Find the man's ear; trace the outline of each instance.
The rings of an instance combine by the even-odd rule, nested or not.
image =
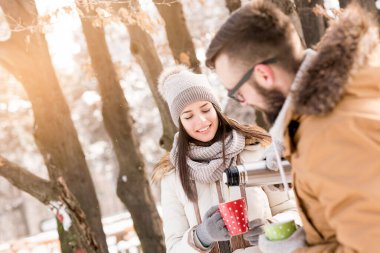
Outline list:
[[[274,85],[274,73],[271,67],[267,65],[263,64],[258,64],[260,65],[255,66],[254,72],[254,76],[257,82],[264,88],[268,90],[272,90],[275,88]]]

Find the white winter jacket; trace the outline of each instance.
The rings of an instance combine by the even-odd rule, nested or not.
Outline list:
[[[174,168],[164,175],[161,181],[161,201],[166,248],[168,253],[186,253],[203,252],[194,248],[193,228],[197,225],[197,220],[193,203],[188,200],[182,187],[179,176]],[[275,221],[280,221],[293,219],[300,225],[300,220],[296,208],[293,192],[291,192],[291,198],[289,201],[285,191],[281,191],[274,187],[248,187],[246,192],[248,207],[248,215],[249,221],[259,218],[268,219]],[[218,204],[218,196],[215,183],[211,184],[205,184],[196,182],[199,209],[201,218],[211,206]],[[259,144],[246,146],[245,150],[240,155],[240,161],[243,163],[262,160],[264,148]],[[241,198],[240,187],[228,187],[223,184],[222,189],[223,197],[225,201]],[[257,246],[244,249],[235,250],[234,253],[255,253],[260,252]]]

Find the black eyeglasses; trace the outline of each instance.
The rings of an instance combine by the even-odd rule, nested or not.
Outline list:
[[[242,99],[237,96],[237,93],[240,88],[250,79],[254,71],[254,69],[257,65],[262,64],[272,64],[276,62],[277,62],[276,58],[271,58],[269,59],[261,62],[257,64],[256,64],[247,71],[236,85],[232,89],[228,91],[228,97],[240,103],[241,101],[242,103]]]

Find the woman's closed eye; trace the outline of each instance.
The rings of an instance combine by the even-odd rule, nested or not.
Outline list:
[[[184,120],[188,120],[192,118],[193,116],[193,114],[190,114],[188,111],[187,113],[182,116],[182,117]],[[204,114],[205,114],[210,112],[212,108],[212,107],[208,108],[201,108],[203,109],[199,111]]]

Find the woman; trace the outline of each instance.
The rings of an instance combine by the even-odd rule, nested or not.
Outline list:
[[[264,148],[270,141],[269,136],[262,130],[257,127],[241,125],[222,114],[219,103],[212,91],[205,75],[193,73],[184,66],[175,66],[164,71],[161,75],[159,81],[159,90],[169,107],[172,119],[180,131],[176,134],[171,152],[160,161],[155,170],[154,180],[161,180],[161,202],[163,213],[164,230],[167,252],[172,253],[203,252],[259,252],[257,245],[258,236],[262,233],[262,225],[272,221],[280,221],[286,219],[294,219],[299,220],[293,199],[288,199],[286,193],[276,188],[262,187],[251,187],[246,189],[237,187],[228,188],[220,182],[224,169],[238,163],[263,159],[262,155]],[[218,203],[246,196],[248,207],[248,214],[250,231],[243,235],[231,237],[226,228],[217,207]]]

